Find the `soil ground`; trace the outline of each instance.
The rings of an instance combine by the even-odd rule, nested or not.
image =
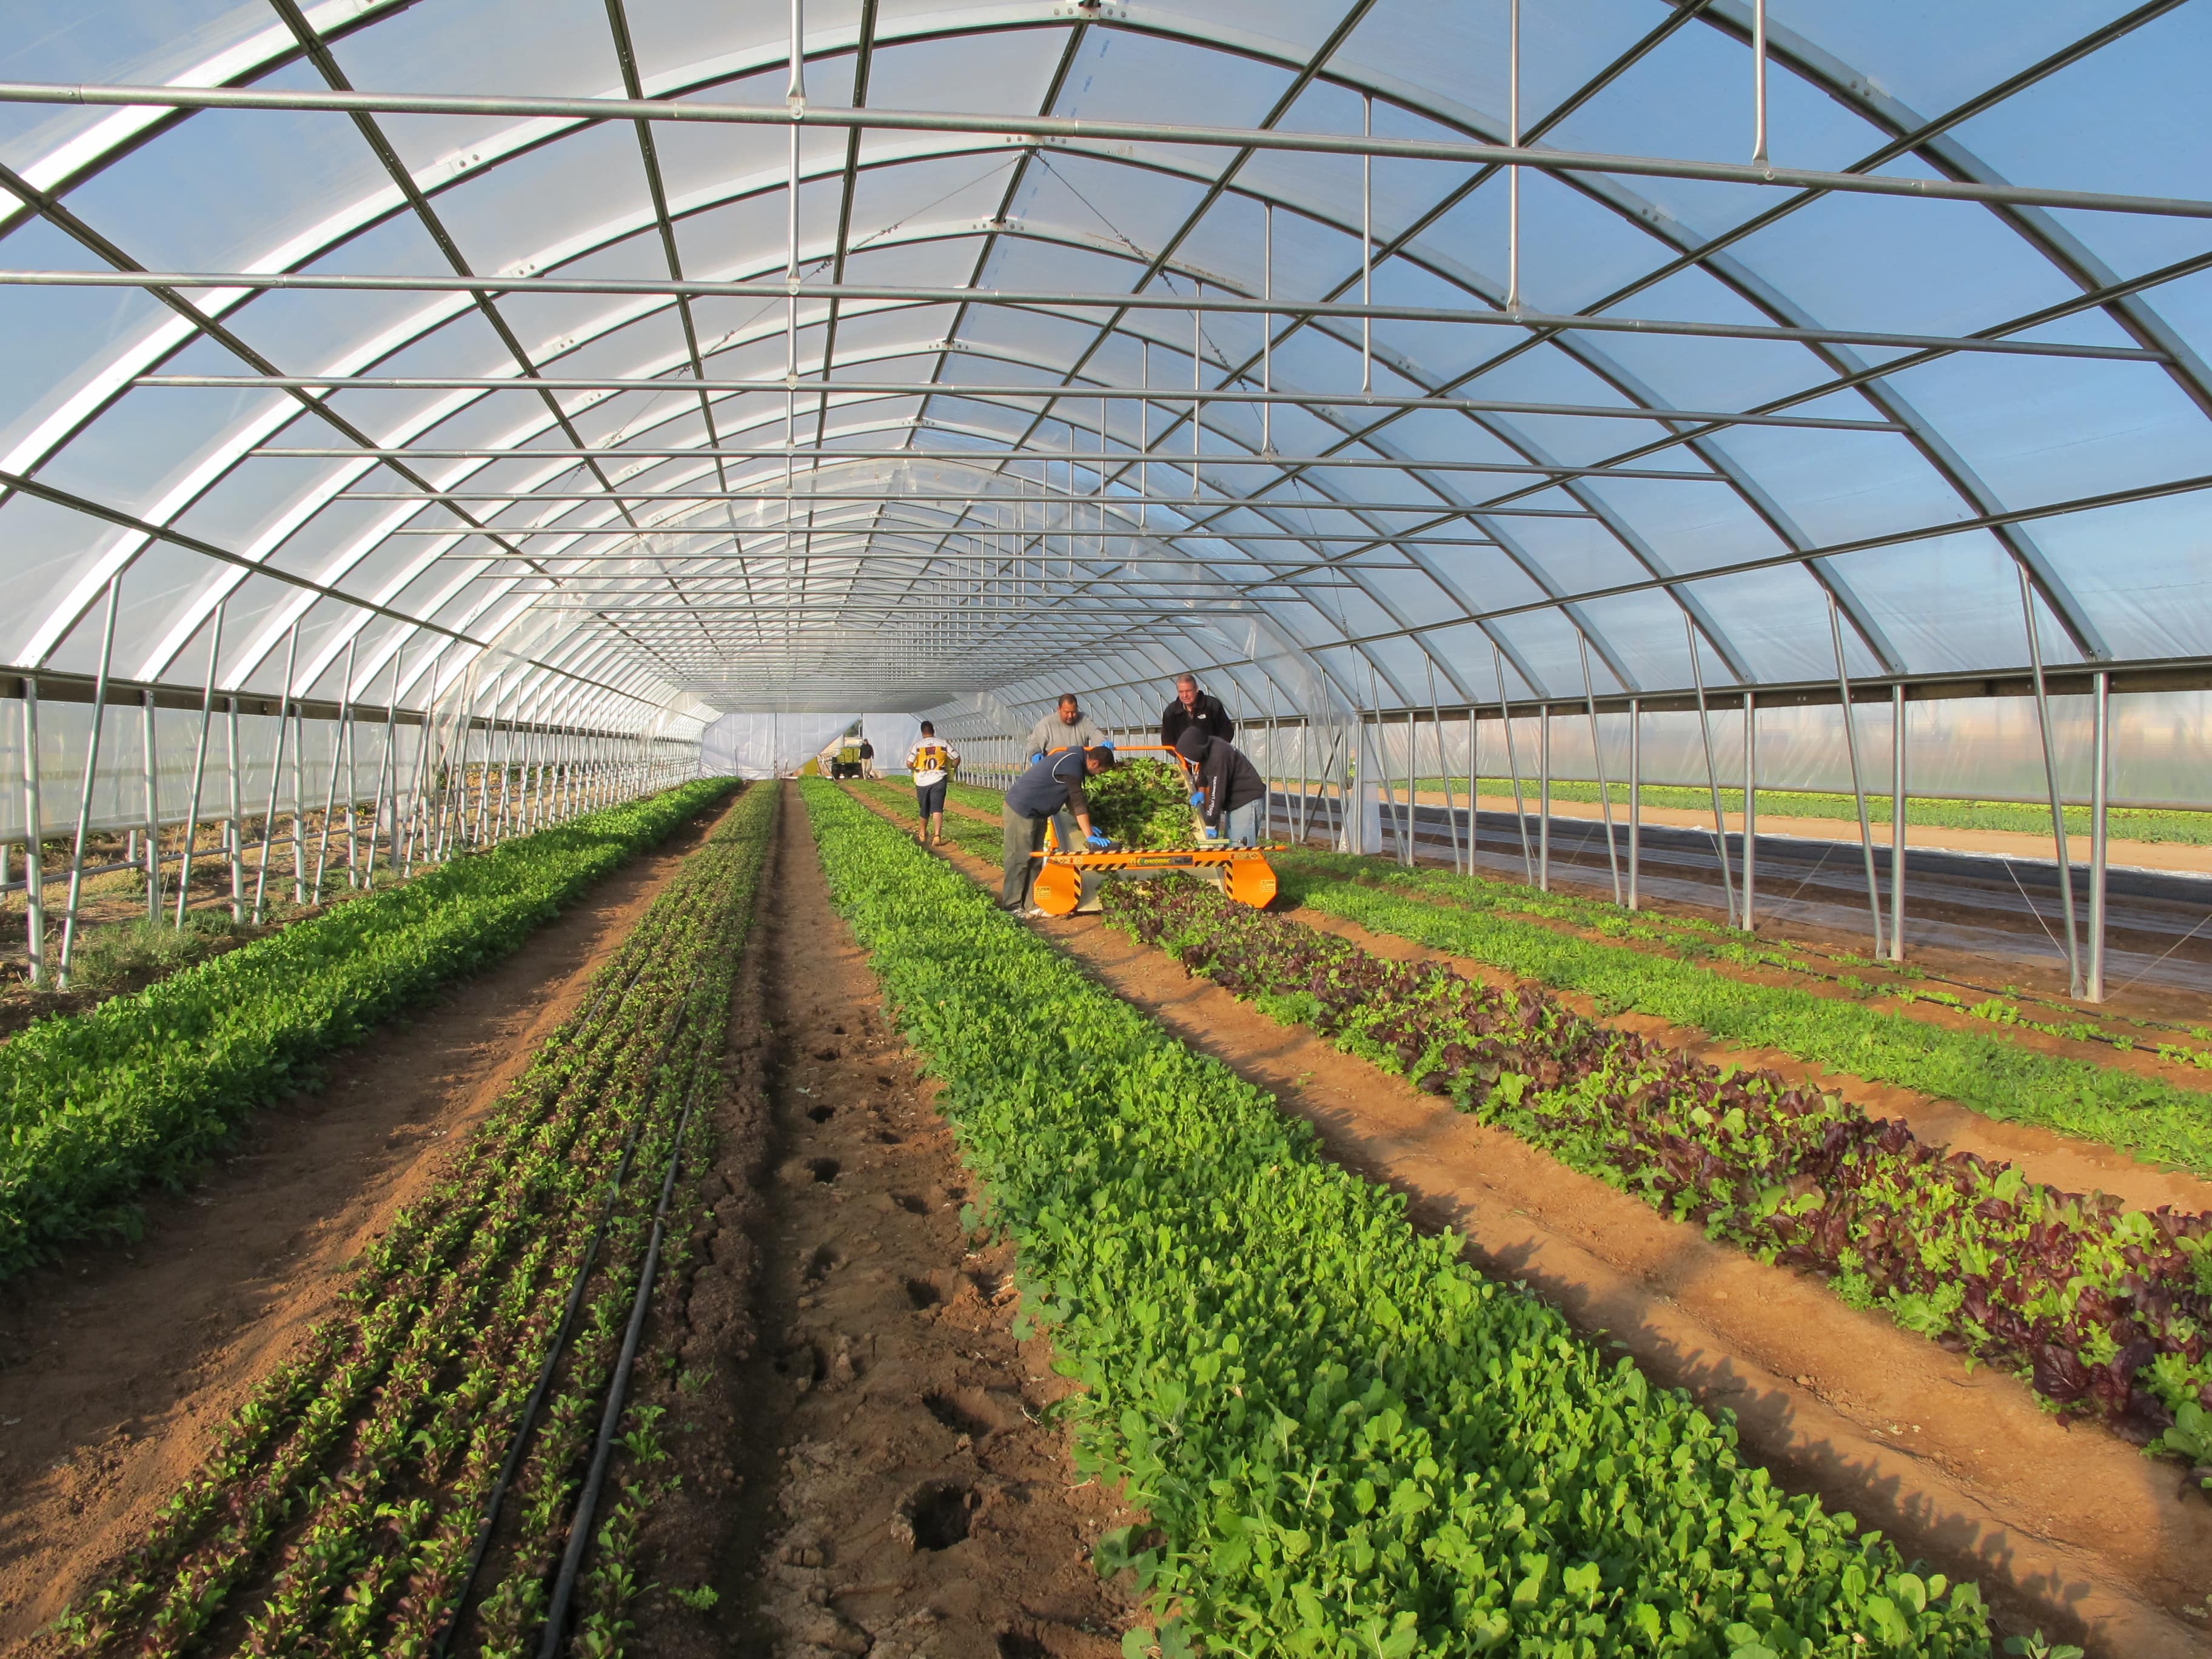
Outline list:
[[[1311,1122],[1346,1165],[1407,1194],[1416,1225],[1459,1231],[1477,1266],[1538,1289],[1585,1333],[1618,1342],[1657,1381],[1735,1413],[1747,1449],[1792,1490],[1812,1491],[1895,1539],[1903,1551],[1980,1583],[2008,1632],[2043,1631],[2113,1658],[2211,1654],[2212,1506],[2187,1492],[2179,1468],[2150,1462],[2100,1429],[2057,1425],[2015,1379],[1977,1370],[1879,1316],[1849,1310],[1816,1279],[1767,1266],[1661,1218],[1640,1202],[1462,1115],[1301,1030],[1286,1029],[1091,916],[1036,923],[1082,969],[1275,1095],[1285,1109]],[[994,884],[995,868],[949,848],[955,866]]]
[[[969,1239],[958,1219],[968,1182],[911,1055],[889,1029],[863,956],[833,910],[795,793],[788,796],[732,1018],[716,1162],[696,1183],[713,1209],[676,1291],[659,1299],[647,1349],[678,1356],[634,1395],[665,1407],[681,1486],[653,1507],[645,1540],[657,1589],[640,1601],[635,1651],[659,1656],[1036,1656],[1109,1659],[1133,1608],[1125,1587],[1099,1580],[1089,1561],[1099,1533],[1133,1519],[1094,1484],[1076,1485],[1054,1407],[1068,1392],[1042,1340],[1014,1341],[1011,1250]],[[18,1651],[80,1592],[202,1458],[211,1431],[336,1298],[356,1251],[437,1177],[447,1152],[513,1081],[713,821],[706,820],[608,879],[504,963],[327,1066],[328,1087],[261,1115],[189,1193],[149,1205],[147,1237],[132,1248],[84,1252],[0,1288],[0,1651]],[[666,1592],[705,1588],[720,1597],[702,1611]]]
[[[325,1061],[323,1089],[257,1115],[189,1191],[147,1202],[145,1237],[132,1247],[82,1250],[0,1285],[0,1650],[11,1646],[57,1614],[202,1459],[209,1435],[301,1334],[331,1309],[358,1250],[434,1180],[445,1154],[519,1075],[540,1042],[579,1004],[589,978],[716,819],[709,815],[609,877],[498,967],[459,983],[356,1048]]]
[[[1129,1595],[1090,1566],[1098,1534],[1134,1519],[1095,1483],[1076,1484],[1054,1407],[1070,1392],[1042,1340],[1015,1340],[1012,1249],[969,1239],[959,1219],[971,1185],[912,1054],[890,1028],[864,954],[833,908],[796,791],[787,792],[777,860],[763,888],[765,1142],[756,1168],[723,1168],[725,1179],[746,1182],[760,1275],[753,1318],[761,1336],[744,1356],[694,1340],[683,1359],[727,1374],[716,1391],[731,1409],[718,1479],[744,1501],[705,1500],[667,1517],[672,1537],[702,1522],[713,1540],[686,1565],[722,1592],[720,1645],[667,1644],[649,1623],[641,1646],[657,1655],[826,1656],[1110,1659],[1133,1610]]]

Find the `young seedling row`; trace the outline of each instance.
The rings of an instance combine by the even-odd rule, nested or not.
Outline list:
[[[1811,1497],[1789,1497],[1738,1455],[1733,1428],[1574,1335],[1556,1310],[1462,1264],[1455,1240],[1417,1235],[1399,1198],[1335,1165],[1267,1096],[1063,966],[1048,945],[996,911],[989,896],[830,785],[802,785],[836,902],[859,933],[908,1035],[945,1084],[941,1102],[988,1197],[988,1218],[1018,1242],[1025,1311],[1052,1331],[1060,1367],[1085,1385],[1077,1413],[1079,1468],[1126,1486],[1152,1525],[1106,1540],[1101,1565],[1133,1567],[1158,1611],[1160,1650],[1329,1656],[1492,1652],[1721,1656],[1979,1655],[1989,1650],[1985,1613],[1974,1588],[1923,1572]]]
[[[319,1056],[360,1042],[384,1020],[460,975],[507,956],[578,892],[687,822],[726,791],[726,783],[704,781],[589,815],[436,867],[405,884],[350,898],[315,916],[83,1013],[40,1020],[0,1048],[0,1279],[50,1255],[58,1243],[95,1234],[137,1235],[133,1198],[149,1184],[179,1182],[252,1113],[307,1082]]]
[[[630,1553],[659,1455],[652,1410],[624,1413],[620,1392],[636,1353],[655,1267],[681,1255],[690,1215],[671,1203],[682,1160],[703,1148],[706,1119],[694,1110],[719,1088],[730,992],[773,819],[775,788],[747,793],[685,862],[562,1024],[423,1198],[404,1209],[359,1262],[340,1310],[320,1322],[234,1416],[212,1450],[109,1576],[64,1622],[73,1654],[431,1655],[461,1650],[520,1656],[574,1632],[587,1652],[618,1652],[638,1578]],[[724,784],[678,792],[685,814],[727,791]],[[594,1505],[617,1463],[613,1499]]]
[[[1443,963],[1393,962],[1296,921],[1229,903],[1210,887],[1176,879],[1109,887],[1104,899],[1111,921],[1284,1023],[1301,1024],[1456,1106],[1765,1260],[1820,1273],[1848,1304],[1881,1308],[1906,1328],[2020,1375],[2063,1415],[2094,1414],[2138,1443],[2154,1441],[2197,1462],[2197,1429],[2212,1399],[2205,1331],[2212,1327],[2212,1215],[2126,1210],[2117,1200],[2059,1192],[2027,1180],[2018,1167],[1926,1146],[1900,1121],[1871,1119],[1836,1093],[1788,1085],[1771,1071],[1725,1071],[1656,1042],[1575,1015],[1531,983],[1509,994],[1466,980]]]

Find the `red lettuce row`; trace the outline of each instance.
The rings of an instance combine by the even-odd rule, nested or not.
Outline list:
[[[2140,1444],[2212,1405],[2207,1337],[2212,1315],[2212,1214],[2130,1211],[2108,1195],[2065,1193],[2030,1181],[2018,1167],[1921,1143],[1902,1121],[1870,1117],[1835,1093],[1789,1085],[1771,1071],[1726,1071],[1651,1040],[1577,1016],[1532,985],[1505,993],[1463,978],[1444,964],[1391,962],[1304,924],[1228,902],[1212,888],[1178,880],[1109,886],[1104,902],[1114,922],[1285,1023],[1304,1024],[1460,1108],[1768,1261],[1820,1273],[1850,1304],[1876,1308],[1950,1350],[2018,1374],[2062,1417],[2095,1416]],[[2180,1435],[2164,1443],[2188,1455]]]

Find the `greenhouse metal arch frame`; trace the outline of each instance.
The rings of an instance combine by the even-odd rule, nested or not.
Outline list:
[[[672,54],[634,26],[685,9],[605,3],[599,75],[618,95],[373,92],[407,63],[377,43],[439,7],[274,4],[228,14],[221,47],[144,84],[10,81],[0,102],[86,107],[7,148],[10,245],[34,226],[44,258],[1,258],[12,301],[121,286],[150,326],[7,427],[0,531],[41,574],[5,654],[30,684],[76,676],[103,706],[126,580],[143,583],[162,625],[125,629],[146,708],[178,686],[227,611],[241,645],[210,664],[205,696],[353,707],[378,683],[428,726],[680,741],[723,708],[844,707],[898,666],[913,697],[988,737],[956,700],[973,687],[1006,709],[1078,683],[1140,726],[1146,683],[1183,665],[1219,676],[1271,726],[1313,718],[1259,657],[1224,651],[1206,616],[1250,613],[1273,655],[1364,721],[1584,707],[1737,700],[1771,699],[1892,700],[2025,676],[2038,702],[2055,813],[2051,677],[2092,692],[2100,805],[2111,690],[2203,683],[2212,635],[2184,530],[2124,515],[2201,492],[2212,398],[2201,352],[2150,296],[2212,265],[2201,246],[2154,264],[2100,251],[2094,229],[2122,215],[2187,234],[2212,204],[2108,188],[2020,187],[1962,131],[2063,90],[2165,30],[2203,28],[2202,4],[2152,3],[2061,33],[2028,15],[2007,70],[1916,108],[1758,3],[1618,6],[1583,40],[1524,40],[1517,4],[1438,20],[1412,6],[1279,7],[1273,38],[1206,9],[1031,4],[909,13],[794,5],[781,40],[762,13]],[[88,198],[211,122],[349,127],[354,190],[271,201],[274,251],[162,270]],[[1771,250],[1839,197],[1937,222],[1972,255],[1985,222],[2039,278],[2011,277],[2036,303],[1896,327],[1821,326],[1819,280]],[[2021,360],[2063,395],[2148,368],[2171,389],[2154,447],[2090,489],[2021,494],[2021,461],[2051,430],[1991,443],[1938,371]],[[275,296],[442,294],[302,371],[246,337]],[[77,457],[166,421],[147,401],[205,396],[255,413],[177,448],[168,473],[127,502],[91,493]],[[568,153],[595,179],[622,153],[632,193],[614,217],[525,228],[507,175]],[[1027,73],[1038,113],[873,106],[947,50]],[[1832,434],[1828,464],[1901,444],[1864,475],[1905,499],[1905,522],[1853,523],[1778,443]],[[1147,118],[1146,82],[1109,69],[1120,44],[1248,112],[1244,126]],[[1740,87],[1741,113],[1699,125],[1644,84],[1684,64]],[[688,276],[718,220],[781,198],[787,212],[714,282]],[[403,228],[451,275],[314,270]],[[1973,605],[1916,627],[1914,562],[1928,546]],[[1639,118],[1686,142],[1674,160],[1562,142]],[[771,131],[742,169],[678,154],[693,123],[726,135]],[[496,122],[410,159],[392,128]],[[1568,244],[1617,280],[1587,293],[1545,264]],[[2079,544],[2123,534],[2141,579],[2130,589]],[[1848,157],[1841,167],[1775,167],[1769,133]],[[1735,504],[1700,524],[1649,492],[1692,490]],[[850,60],[850,104],[810,103],[805,87]],[[710,340],[700,313],[744,300],[763,312]],[[581,268],[621,252],[667,274],[597,278]],[[508,237],[495,272],[460,243],[489,224]],[[1091,284],[988,281],[1004,268],[1091,274]],[[1480,466],[1528,475],[1488,495],[1458,485]],[[530,341],[508,313],[574,302]],[[327,93],[257,85],[301,64]],[[1660,349],[1656,339],[1715,355],[1721,380]],[[1478,107],[1452,71],[1500,89],[1504,109]],[[1456,324],[1516,336],[1466,356]],[[195,515],[252,528],[243,541],[184,527]],[[55,231],[106,268],[64,269]],[[957,362],[1007,377],[981,388],[947,375]],[[326,447],[270,442],[305,418]],[[1661,316],[1617,309],[1672,284]],[[1464,51],[1407,52],[1419,28]],[[1504,226],[1464,224],[1504,194]],[[1952,417],[1906,394],[1917,374]]]

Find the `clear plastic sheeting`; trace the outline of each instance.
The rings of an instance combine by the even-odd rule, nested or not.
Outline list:
[[[2041,734],[2031,698],[1906,702],[1905,779],[1909,795],[2046,804],[2049,799]],[[2112,697],[2110,805],[2212,811],[2212,696],[2200,692]],[[1516,717],[1510,738],[1497,717],[1474,721],[1471,756],[1468,722],[1455,710],[1444,717],[1362,723],[1362,752],[1401,794],[1409,775],[1437,789],[1444,775],[1504,780],[1517,773],[1532,798],[1543,762],[1540,717]],[[1759,788],[1851,793],[1853,784],[1844,726],[1835,706],[1765,708],[1757,711],[1756,781]],[[1639,760],[1643,782],[1704,788],[1709,781],[1703,732],[1695,712],[1643,713]],[[1277,779],[1335,777],[1322,758],[1336,750],[1329,732],[1246,721],[1237,742]],[[2053,752],[2063,799],[2074,805],[2090,800],[2094,770],[2094,715],[2088,697],[2051,698]],[[1861,785],[1870,796],[1888,797],[1893,779],[1893,707],[1888,702],[1853,704]],[[1553,780],[1593,782],[1599,777],[1586,708],[1563,702],[1551,714],[1549,774]],[[1709,710],[1713,781],[1723,789],[1741,790],[1745,776],[1744,720],[1741,705]],[[1631,776],[1629,715],[1601,711],[1597,718],[1606,780],[1618,787]]]
[[[270,811],[272,772],[276,813],[319,813],[331,799],[335,766],[336,802],[367,805],[383,796],[405,792],[416,781],[423,730],[420,725],[358,720],[350,747],[341,741],[337,722],[316,719],[286,723],[282,767],[276,767],[280,722],[275,715],[242,713],[236,717],[235,763],[240,816],[255,819]],[[38,708],[38,795],[43,840],[74,834],[92,736],[92,705],[41,700]],[[143,830],[148,823],[143,708],[110,704],[101,725],[88,828],[100,831]],[[154,746],[155,802],[153,821],[164,825],[181,823],[193,814],[193,759],[199,755],[203,718],[198,710],[156,708]],[[0,700],[0,842],[24,840],[29,793],[24,786],[23,704],[20,700]],[[231,718],[219,703],[210,724],[199,781],[198,818],[203,823],[231,816]]]
[[[860,717],[848,713],[744,714],[723,716],[706,726],[701,741],[700,769],[705,775],[731,775],[756,780],[793,775]]]
[[[480,0],[165,8],[84,0],[0,41],[0,668],[423,711],[441,751],[474,720],[691,743],[723,714],[923,712],[972,748],[1068,689],[1118,729],[1144,731],[1185,668],[1252,720],[1299,721],[1342,775],[1389,770],[1407,718],[1550,702],[1556,775],[1596,769],[1569,706],[1711,691],[1724,775],[1741,772],[1735,709],[1747,687],[1777,696],[1760,736],[1762,781],[1840,787],[1833,716],[1778,706],[1861,688],[2110,672],[2117,799],[2201,799],[2202,720],[2143,713],[2150,690],[2212,683],[2212,573],[2202,528],[2212,476],[2212,130],[2200,118],[2212,13],[2203,3],[1767,4],[1759,64],[1748,1],[1595,0],[1569,10],[1413,0],[1194,0],[1175,7],[810,3],[793,11],[659,0],[538,10]],[[1918,792],[2037,799],[2041,742],[2017,707],[1916,704],[1907,770]],[[1703,764],[1671,713],[1646,729],[1645,775],[1701,782]],[[730,726],[714,752],[769,771],[812,750]],[[2056,709],[2063,787],[2083,793],[2081,713]],[[119,736],[94,801],[127,823],[130,737]],[[1884,751],[1887,713],[1860,708],[1867,752]],[[369,100],[344,112],[308,106],[341,84]],[[545,103],[639,95],[656,112]]]

